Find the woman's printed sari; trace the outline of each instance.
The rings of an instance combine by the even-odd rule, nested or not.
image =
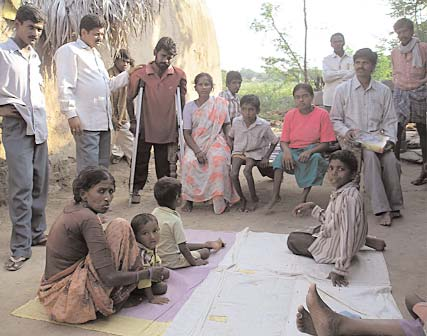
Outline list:
[[[231,162],[231,151],[226,142],[222,129],[224,123],[228,112],[227,101],[219,97],[210,97],[204,104],[196,109],[192,115],[192,137],[202,151],[207,154],[208,164],[200,165],[193,151],[187,146],[186,146],[181,168],[182,170],[182,196],[184,200],[199,202],[213,200],[214,210],[215,214],[221,214],[227,208],[227,202],[232,204],[236,202],[240,199],[234,190],[230,176]]]

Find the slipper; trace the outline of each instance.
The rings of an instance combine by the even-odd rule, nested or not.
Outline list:
[[[40,238],[40,239],[36,241],[32,241],[32,246],[46,246],[47,240],[47,235],[45,235]]]
[[[4,268],[8,271],[16,271],[20,269],[23,265],[29,258],[22,257],[18,257],[16,260],[15,258],[11,256],[6,262],[4,266]]]
[[[141,201],[141,196],[138,194],[132,194],[131,199],[131,204],[139,204]]]
[[[422,185],[426,183],[427,183],[427,174],[423,172],[418,178],[410,182],[412,184],[417,186]]]
[[[402,213],[401,215],[400,210],[393,210],[395,211],[391,211],[391,215],[392,219],[400,218],[402,217]]]

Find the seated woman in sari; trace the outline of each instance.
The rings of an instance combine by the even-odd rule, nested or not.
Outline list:
[[[295,101],[296,107],[285,114],[280,145],[282,150],[273,163],[274,174],[273,195],[268,207],[270,210],[280,199],[280,188],[283,177],[283,170],[290,174],[294,174],[299,187],[303,188],[302,203],[305,203],[312,186],[321,185],[329,163],[322,157],[321,153],[327,151],[329,147],[329,142],[335,141],[335,136],[332,124],[327,111],[316,106],[312,106],[314,95],[312,87],[308,84],[302,84],[295,85],[293,92],[293,96]]]
[[[161,267],[155,267],[143,270],[143,266],[136,241],[130,225],[126,220],[119,218],[112,221],[104,232],[99,214],[105,213],[109,208],[115,189],[115,181],[112,175],[104,168],[88,167],[81,172],[73,183],[74,204],[67,205],[54,223],[50,231],[46,247],[46,261],[45,272],[38,293],[39,300],[45,307],[51,319],[60,322],[75,323],[83,323],[95,319],[99,316],[109,316],[122,307],[141,279],[149,279],[160,281],[167,277],[168,271]]]
[[[201,73],[196,76],[194,83],[199,98],[186,104],[183,111],[184,127],[184,136],[186,145],[181,167],[182,171],[182,197],[186,202],[181,210],[189,212],[193,210],[193,202],[203,202],[212,200],[215,214],[222,214],[226,209],[228,204],[236,203],[239,199],[234,189],[230,178],[231,156],[231,150],[226,141],[230,127],[230,119],[228,113],[227,101],[220,97],[211,97],[210,94],[213,88],[213,79],[208,73]]]

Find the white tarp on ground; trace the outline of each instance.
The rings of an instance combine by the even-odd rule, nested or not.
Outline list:
[[[305,304],[305,297],[310,282],[316,282],[321,296],[331,308],[338,312],[344,312],[365,318],[402,318],[392,296],[388,273],[382,253],[369,250],[362,251],[352,265],[349,278],[350,284],[348,288],[334,288],[326,277],[332,269],[332,265],[318,265],[311,259],[292,255],[286,245],[287,235],[250,232],[246,230],[239,233],[233,247],[216,270],[212,271],[208,277],[196,290],[175,318],[165,335],[170,336],[267,335],[303,335],[296,330],[295,323],[296,308],[300,304]]]

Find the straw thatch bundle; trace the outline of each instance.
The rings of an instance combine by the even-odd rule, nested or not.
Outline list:
[[[146,25],[160,10],[162,0],[29,0],[28,2],[37,6],[43,10],[47,17],[47,21],[45,27],[46,34],[42,48],[44,55],[53,55],[57,48],[66,43],[76,39],[79,32],[79,24],[82,17],[87,14],[94,14],[102,16],[105,20],[106,24],[105,31],[106,45],[112,53],[121,48],[128,46],[128,37],[132,35],[137,36],[144,30]]]

